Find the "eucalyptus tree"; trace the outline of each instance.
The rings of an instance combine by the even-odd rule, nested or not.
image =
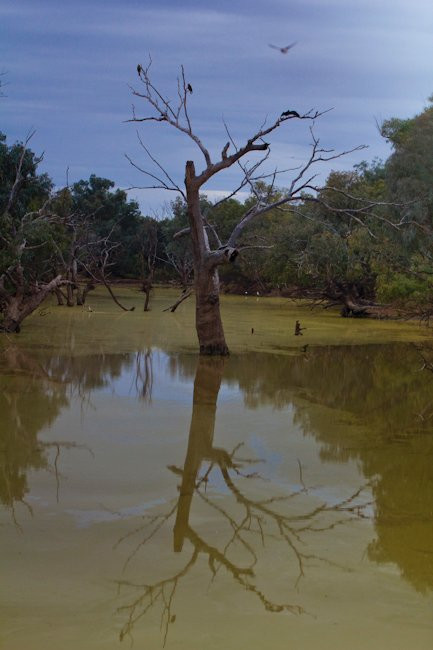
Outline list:
[[[431,280],[433,272],[433,95],[429,104],[421,113],[412,118],[406,119],[391,118],[382,124],[382,135],[392,144],[393,152],[387,161],[385,167],[385,175],[388,192],[392,198],[407,205],[407,225],[402,234],[402,242],[407,254],[406,264],[402,267],[397,289],[400,289],[401,296],[410,300],[412,296],[415,307],[420,316],[425,315],[427,319],[433,316],[433,285]]]
[[[372,171],[367,164],[352,172],[332,172],[327,179],[327,185],[317,195],[318,202],[307,200],[292,209],[292,214],[283,222],[279,222],[273,235],[275,242],[264,269],[265,273],[273,282],[286,287],[292,291],[292,295],[309,298],[326,307],[340,305],[342,316],[358,316],[367,314],[369,308],[376,305],[377,278],[383,273],[390,271],[400,264],[399,248],[393,239],[387,216],[387,206],[383,206],[384,221],[380,220],[379,204],[384,202],[386,191],[382,177],[382,168]],[[375,214],[360,221],[355,214],[361,196],[366,201],[372,199],[376,202]],[[347,218],[341,218],[342,212]]]
[[[132,92],[143,103],[150,114],[139,115],[134,107],[131,122],[142,124],[148,122],[167,125],[191,139],[204,161],[204,166],[197,172],[194,160],[186,160],[185,167],[184,189],[179,185],[148,149],[139,134],[140,144],[154,167],[152,171],[130,159],[131,163],[150,179],[148,188],[162,188],[179,193],[187,205],[188,227],[182,231],[190,237],[194,267],[194,283],[196,302],[196,328],[201,354],[212,355],[227,355],[229,351],[225,339],[220,310],[218,270],[220,266],[233,263],[243,248],[239,244],[239,239],[245,228],[270,211],[284,206],[297,204],[306,190],[317,191],[314,182],[316,174],[312,168],[318,163],[333,160],[349,152],[337,153],[322,147],[311,127],[310,131],[312,140],[310,153],[306,161],[294,170],[284,170],[265,173],[263,165],[269,159],[271,151],[270,144],[264,140],[289,122],[298,121],[307,121],[311,123],[323,113],[316,110],[301,113],[295,110],[284,110],[268,125],[264,123],[254,131],[241,145],[237,145],[233,136],[225,124],[228,139],[216,156],[212,154],[192,126],[189,110],[190,94],[183,67],[177,83],[175,102],[167,96],[153,83],[150,74],[151,62],[145,67],[137,66],[140,87]],[[237,188],[230,194],[230,199],[242,188],[251,188],[253,199],[247,209],[236,222],[229,235],[222,239],[212,221],[212,209],[203,211],[200,198],[206,184],[219,173],[237,165],[241,172],[241,179]],[[277,177],[283,171],[291,171],[288,187],[283,196],[275,201],[272,191]],[[257,181],[265,180],[271,189],[262,191]],[[251,163],[245,158],[250,155],[260,155],[256,162]],[[358,219],[362,214],[361,207],[357,205]],[[363,206],[366,212],[370,206]],[[351,152],[363,147],[355,147]]]

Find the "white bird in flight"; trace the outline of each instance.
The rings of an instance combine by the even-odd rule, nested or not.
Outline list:
[[[289,50],[293,48],[296,44],[296,42],[294,42],[284,47],[274,46],[276,45],[270,44],[269,43],[269,47],[279,50],[282,54],[287,54]]]

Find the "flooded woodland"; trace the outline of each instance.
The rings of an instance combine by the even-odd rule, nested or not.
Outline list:
[[[280,298],[224,297],[221,310],[231,357],[198,357],[193,321],[194,305],[186,300],[174,314],[162,312],[173,301],[174,291],[157,289],[149,311],[121,312],[99,288],[88,301],[92,308],[61,308],[52,303],[35,312],[20,335],[4,335],[0,341],[0,489],[2,580],[2,637],[7,650],[147,648],[312,650],[381,648],[429,650],[433,643],[433,374],[424,365],[432,340],[431,330],[414,323],[340,318],[337,312],[313,310]],[[140,293],[124,287],[119,294],[126,305],[140,304]],[[293,336],[296,319],[305,327],[302,338]]]

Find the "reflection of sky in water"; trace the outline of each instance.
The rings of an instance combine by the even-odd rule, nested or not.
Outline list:
[[[151,356],[153,383],[151,396],[156,402],[165,400],[185,404],[192,404],[194,376],[182,377],[178,371],[171,372],[169,366],[170,357],[159,349],[152,349]],[[119,377],[111,378],[109,384],[100,389],[100,392],[112,394],[121,397],[137,397],[137,389],[135,381],[135,363],[132,356],[132,362],[128,367],[124,367]],[[242,401],[242,392],[237,386],[229,385],[223,381],[218,394],[218,404],[230,401]]]
[[[282,455],[268,449],[263,438],[254,434],[249,437],[249,445],[255,453],[257,457],[261,461],[260,465],[263,470],[262,474],[270,478],[271,476],[276,475],[283,461]]]
[[[115,512],[102,507],[98,510],[65,509],[65,512],[73,516],[78,528],[87,528],[94,524],[110,522],[120,519],[127,519],[133,517],[138,517],[142,515],[148,510],[165,503],[165,499],[156,499],[151,501],[135,505],[130,507],[122,508]]]

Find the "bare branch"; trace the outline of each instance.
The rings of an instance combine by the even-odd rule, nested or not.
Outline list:
[[[140,118],[136,116],[134,108],[132,119],[127,121],[137,122],[152,121],[166,122],[192,139],[199,148],[205,159],[207,167],[211,165],[211,159],[208,151],[200,139],[192,130],[191,124],[187,108],[187,97],[188,93],[183,66],[181,66],[181,74],[182,84],[178,79],[178,96],[179,102],[176,110],[173,109],[169,100],[162,95],[153,84],[150,79],[149,72],[152,61],[150,60],[149,65],[145,68],[140,67],[140,72],[139,77],[144,86],[145,90],[141,93],[132,88],[134,95],[146,100],[156,110],[157,116],[144,117]],[[181,118],[182,112],[186,123],[182,123]]]
[[[166,170],[151,153],[148,148],[144,144],[137,130],[137,137],[141,146],[146,154],[155,165],[155,166],[159,168],[170,184],[170,185],[162,178],[137,165],[126,153],[125,156],[131,165],[139,171],[149,177],[155,180],[158,184],[144,188],[142,187],[139,189],[150,189],[159,188],[179,192],[185,201],[186,199],[185,192],[176,184]]]
[[[169,307],[163,309],[163,312],[169,311],[172,313],[174,313],[179,305],[193,294],[193,290],[189,290],[191,291],[184,292],[178,300],[173,304]]]

